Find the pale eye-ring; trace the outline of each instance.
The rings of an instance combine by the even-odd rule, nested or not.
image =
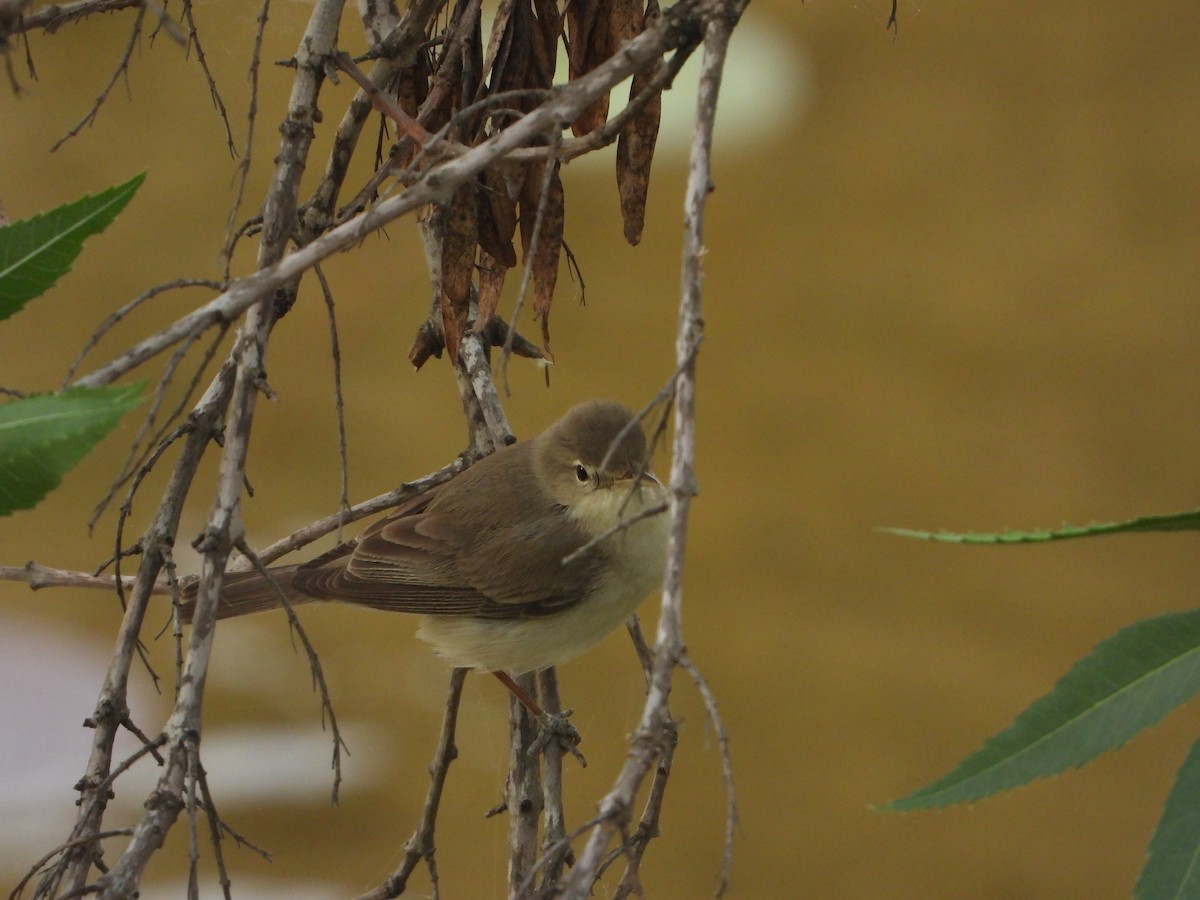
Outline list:
[[[582,463],[577,463],[575,469],[575,474],[578,481],[582,484],[587,483],[591,477],[586,467]]]

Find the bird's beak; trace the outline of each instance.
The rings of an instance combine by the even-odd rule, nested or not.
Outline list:
[[[640,473],[640,478],[638,472],[634,471],[622,473],[617,480],[618,484],[627,485],[635,483],[639,485],[643,482],[649,482],[661,488],[663,484],[651,470],[647,469]]]

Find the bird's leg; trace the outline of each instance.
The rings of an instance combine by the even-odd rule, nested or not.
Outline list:
[[[552,740],[557,741],[563,749],[570,753],[586,768],[586,761],[577,747],[581,740],[581,736],[567,718],[574,711],[569,709],[553,714],[545,712],[534,698],[516,683],[506,672],[500,671],[491,672],[539,722],[540,730],[529,751],[531,755],[539,752]]]
[[[547,715],[532,696],[517,684],[506,672],[497,670],[492,673],[532,714],[540,720]]]

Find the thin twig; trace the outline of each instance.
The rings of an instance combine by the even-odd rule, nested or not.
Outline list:
[[[244,557],[250,561],[259,574],[271,584],[276,596],[285,612],[292,632],[299,638],[308,660],[314,688],[321,695],[322,725],[328,719],[333,745],[331,766],[334,773],[331,795],[332,802],[337,805],[340,786],[342,780],[341,753],[348,748],[340,732],[327,683],[324,676],[318,653],[308,637],[287,596],[272,573],[242,538],[234,543]]]
[[[370,55],[377,60],[368,77],[373,89],[381,90],[393,82],[402,69],[413,64],[435,16],[445,0],[412,0],[398,22],[393,23],[393,9],[390,4],[380,3],[365,4],[364,29],[372,37],[380,31],[387,30],[387,35]],[[372,92],[361,88],[351,100],[335,132],[324,174],[305,209],[304,226],[312,231],[312,238],[335,220],[333,212],[364,124],[373,108]],[[316,215],[310,215],[308,210],[316,210]],[[344,217],[339,213],[336,220],[341,221]]]
[[[217,866],[218,880],[225,900],[231,900],[231,881],[226,867],[222,843],[222,834],[228,830],[218,815],[207,780],[207,774],[199,757],[199,747],[195,750],[194,777],[202,796],[201,806],[206,814],[214,858]]]
[[[66,24],[97,14],[118,11],[143,5],[143,0],[75,0],[75,2],[45,5],[17,17],[1,37],[19,33],[26,34],[31,31],[40,29],[53,33]]]
[[[187,812],[188,860],[187,896],[189,900],[199,900],[199,885],[198,870],[200,855],[197,822],[197,801],[196,794],[198,782],[199,758],[197,742],[193,738],[185,744],[186,761],[185,783],[186,787],[185,808]],[[223,872],[223,864],[219,867]]]
[[[320,284],[327,313],[330,335],[330,350],[333,367],[333,373],[335,412],[338,434],[341,479],[341,490],[339,500],[339,516],[343,516],[350,508],[349,496],[348,457],[344,402],[342,382],[341,355],[332,290],[321,266],[317,265],[314,270]],[[337,539],[341,543],[344,518],[339,523]]]
[[[665,755],[664,738],[669,734],[667,702],[671,688],[671,674],[683,655],[681,622],[683,564],[686,546],[688,510],[695,490],[695,353],[703,333],[701,301],[704,207],[711,188],[711,145],[717,98],[730,33],[745,4],[742,0],[735,0],[727,15],[715,15],[706,21],[704,55],[685,203],[685,240],[676,357],[681,370],[676,381],[674,449],[669,486],[671,524],[666,571],[650,681],[642,716],[631,742],[631,751],[612,788],[600,803],[600,823],[593,829],[559,897],[583,900],[590,894],[614,832],[624,835],[637,789],[652,766]]]
[[[189,421],[191,427],[153,520],[144,537],[145,548],[117,638],[117,645],[107,671],[91,721],[94,732],[92,752],[80,783],[79,815],[72,834],[82,838],[100,831],[112,768],[113,740],[127,712],[126,700],[131,660],[138,647],[141,628],[157,576],[166,559],[166,551],[177,530],[181,506],[204,451],[216,430],[232,389],[234,368],[226,364],[195,407]],[[97,843],[83,840],[69,849],[38,883],[37,897],[59,897],[64,880],[68,892],[80,892],[87,883],[92,868],[98,861],[100,849]]]
[[[174,706],[164,730],[168,737],[168,761],[145,805],[145,812],[121,858],[95,883],[103,898],[135,895],[145,867],[181,811],[186,765],[185,744],[199,733],[206,675],[213,645],[218,598],[225,562],[241,533],[239,511],[245,479],[245,464],[256,398],[263,385],[265,347],[275,320],[273,298],[285,302],[295,286],[286,278],[271,288],[285,288],[280,297],[264,299],[265,292],[254,297],[226,364],[198,406],[218,414],[227,407],[220,464],[212,510],[199,547],[205,557],[188,646]],[[342,7],[341,0],[317,0],[297,53],[297,69],[275,170],[263,211],[263,229],[257,263],[260,272],[277,266],[295,229],[296,196],[312,136],[312,115],[324,76],[323,61],[335,45]],[[179,511],[204,448],[215,429],[210,422],[196,429],[202,444],[189,440],[145,544],[140,577],[123,624],[122,639],[110,670],[116,685],[106,684],[100,700],[112,692],[123,707],[128,671],[128,654],[135,645],[149,591],[162,563],[161,545],[173,540],[178,526]],[[72,860],[68,891],[83,890],[95,855],[87,850]],[[107,732],[102,741],[98,733],[88,771],[104,770],[111,753]],[[81,827],[96,831],[99,813]]]
[[[646,508],[629,518],[620,520],[616,525],[612,526],[576,549],[562,559],[561,564],[565,566],[573,562],[592,550],[596,546],[615,534],[629,528],[638,522],[651,517],[663,514],[669,510],[669,505],[666,501]]]
[[[50,147],[50,152],[55,152],[69,140],[78,135],[83,128],[92,124],[118,81],[124,74],[127,78],[129,64],[141,33],[148,6],[144,2],[138,4],[137,11],[126,46],[117,65],[108,82],[93,102],[87,113],[64,135]]]
[[[526,297],[541,239],[546,210],[548,206],[550,190],[559,165],[554,153],[561,142],[561,132],[556,132],[551,135],[550,142],[551,154],[544,165],[543,177],[529,245],[522,248],[525,259],[516,299],[513,306],[511,328],[503,346],[501,354],[501,374],[507,396],[509,392],[507,373],[508,362],[512,354],[512,341]]]
[[[107,492],[97,504],[88,520],[89,533],[122,485],[132,477],[153,452],[155,445],[154,439],[146,440],[154,426],[158,414],[165,400],[166,392],[177,369],[181,365],[192,345],[201,335],[192,335],[177,347],[165,365],[138,430],[131,440],[127,454]],[[169,427],[172,422],[168,419],[162,428]]]
[[[114,495],[116,489],[132,477],[140,478],[148,474],[153,465],[153,460],[161,456],[170,445],[189,430],[190,426],[186,422],[178,426],[168,435],[168,431],[190,403],[209,365],[215,356],[228,330],[229,325],[225,324],[216,329],[202,358],[198,364],[186,389],[175,405],[164,418],[158,430],[146,443],[141,455],[133,465],[138,468],[135,474],[133,466],[113,484],[108,494],[97,505],[88,521],[89,530],[93,527]],[[133,498],[132,493],[128,498],[131,503]]]
[[[57,886],[64,872],[63,864],[70,863],[70,851],[89,851],[89,861],[94,848],[104,833],[89,835],[88,830],[80,826],[91,820],[91,815],[107,801],[111,787],[118,777],[145,755],[152,755],[162,763],[162,759],[156,751],[166,743],[166,735],[160,735],[153,741],[143,741],[142,746],[113,769],[93,790],[88,804],[67,841],[39,861],[11,896],[16,897],[25,881],[57,854],[62,854],[61,864],[44,873],[35,892],[35,896],[58,896]],[[132,834],[130,830],[106,833]],[[97,725],[92,719],[84,724]],[[87,795],[81,793],[81,805]],[[122,720],[122,726],[127,722],[127,718]]]
[[[111,590],[115,588],[118,582],[115,576],[96,576],[83,572],[65,570],[41,565],[31,561],[22,566],[0,566],[0,580],[26,582],[34,591],[48,587],[81,587]],[[136,576],[125,576],[120,583],[127,589],[132,589],[136,580]],[[157,594],[170,594],[169,586],[163,583],[154,586],[153,592]]]
[[[465,469],[475,459],[464,454],[446,466],[420,478],[402,484],[394,489],[354,505],[345,510],[319,519],[258,551],[259,558],[268,565],[286,554],[302,547],[334,531],[342,525],[352,523],[373,514],[389,509],[450,479]],[[234,563],[230,571],[243,567]]]
[[[132,829],[125,828],[104,831],[91,835],[69,839],[48,852],[31,866],[29,870],[9,894],[9,900],[17,900],[22,895],[27,884],[53,858],[73,848],[114,837],[124,837],[132,835]]]
[[[718,742],[723,780],[726,791],[725,843],[718,879],[717,897],[723,896],[729,885],[732,866],[734,838],[739,824],[739,819],[729,743],[729,736],[714,693],[700,670],[685,651],[680,658],[680,666],[690,675],[700,694]]]
[[[622,830],[622,843],[601,866],[598,874],[623,855],[627,857],[627,868],[613,898],[624,897],[635,891],[640,892],[640,863],[651,841],[660,836],[659,823],[678,738],[677,727],[667,708],[663,723],[664,737],[661,756],[655,767],[655,771],[638,826],[632,836]],[[654,654],[646,643],[636,613],[626,623],[649,689],[654,670]]]
[[[265,264],[252,275],[233,280],[220,296],[139,343],[108,364],[76,381],[81,385],[109,384],[193,332],[224,321],[231,321],[264,296],[290,283],[318,262],[353,245],[395,219],[429,203],[445,202],[461,185],[500,158],[520,157],[519,148],[544,137],[562,122],[573,120],[592,99],[671,49],[682,47],[694,40],[693,31],[680,23],[698,15],[703,0],[678,0],[655,25],[624,46],[623,51],[571,83],[556,89],[552,97],[520,120],[478,146],[427,171],[419,182],[330,230],[273,264]],[[539,147],[530,158],[544,159],[547,150]]]
[[[112,328],[145,302],[165,292],[193,287],[203,287],[219,292],[224,288],[223,283],[207,279],[184,278],[151,287],[106,317],[93,333],[69,366],[61,387],[66,388],[71,382],[85,357]]]
[[[258,86],[262,47],[270,4],[270,0],[261,0],[255,28],[255,39],[248,68],[249,94],[246,117],[247,125],[245,140],[235,178],[235,190],[226,225],[226,237],[221,250],[219,259],[225,278],[229,280],[232,253],[239,234],[235,229],[238,212],[242,204],[251,167],[255,124],[257,119]]]
[[[232,158],[237,158],[237,152],[227,111],[214,77],[208,65],[194,18],[193,0],[183,0],[182,15],[188,26],[187,37],[187,46],[195,48],[197,60],[205,76],[211,98],[225,129],[228,150]]]
[[[430,768],[430,784],[418,826],[404,846],[405,857],[400,866],[378,886],[359,896],[356,900],[389,900],[404,892],[408,879],[420,861],[424,860],[430,872],[435,898],[438,891],[434,836],[442,794],[450,765],[457,758],[458,752],[455,742],[456,724],[463,686],[468,669],[456,667],[452,672],[438,745]]]

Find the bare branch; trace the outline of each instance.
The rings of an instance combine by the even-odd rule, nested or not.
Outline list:
[[[562,801],[561,750],[550,743],[542,757],[531,756],[537,729],[520,706],[512,712],[511,771],[506,804],[510,814],[510,891],[583,897],[609,862],[627,859],[619,894],[638,889],[637,870],[657,827],[676,737],[667,706],[673,667],[686,662],[679,622],[688,501],[694,490],[692,463],[696,347],[700,341],[700,237],[712,120],[726,40],[745,0],[679,0],[661,18],[586,75],[547,91],[498,91],[488,96],[475,2],[460,1],[439,36],[433,23],[444,0],[413,0],[402,19],[391,2],[373,0],[360,5],[374,63],[368,75],[343,62],[362,88],[343,116],[323,178],[308,203],[299,204],[299,188],[320,114],[316,102],[325,78],[332,78],[342,0],[317,0],[294,61],[295,75],[274,172],[263,210],[256,272],[214,287],[220,294],[75,383],[108,384],[161,353],[175,351],[118,485],[136,468],[128,498],[169,446],[180,456],[153,521],[130,550],[122,545],[128,502],[118,523],[114,559],[139,552],[138,577],[74,580],[77,574],[33,567],[18,571],[34,588],[50,582],[101,585],[131,591],[112,661],[97,702],[93,748],[83,780],[76,828],[39,888],[41,896],[89,893],[121,898],[136,893],[146,863],[183,810],[189,811],[194,860],[199,855],[198,810],[207,813],[222,886],[229,894],[219,837],[230,830],[217,817],[198,753],[201,709],[223,573],[239,549],[234,566],[265,568],[273,559],[355,519],[385,509],[460,471],[469,460],[513,440],[490,365],[491,346],[517,349],[523,339],[497,318],[462,333],[455,370],[471,439],[463,459],[412,483],[350,508],[345,473],[346,444],[332,295],[320,269],[321,262],[422,206],[440,207],[501,158],[543,166],[540,184],[531,177],[521,214],[533,223],[525,251],[532,261],[545,219],[552,179],[562,161],[612,142],[642,105],[664,88],[707,30],[699,131],[688,188],[688,231],[677,351],[675,456],[670,479],[671,544],[659,627],[650,669],[647,701],[628,761],[595,820],[572,834],[567,827]],[[295,302],[300,277],[315,267],[329,308],[343,477],[340,511],[255,554],[245,543],[239,518],[256,396],[269,390],[263,373],[272,326]],[[177,592],[171,553],[182,507],[201,457],[218,436],[222,443],[217,488],[199,550],[205,556],[191,633],[179,643],[176,702],[160,739],[164,768],[122,856],[109,870],[102,862],[101,831],[110,785],[126,764],[113,766],[112,735],[130,721],[125,688],[150,595]],[[395,75],[411,86],[414,63],[421,79],[438,69],[418,93],[403,93],[407,134],[396,157],[396,192],[332,228],[335,201],[372,104],[390,109]],[[227,360],[182,427],[163,438],[186,398],[155,431],[167,386],[193,343],[208,329],[224,330],[245,316]],[[454,674],[426,806],[400,868],[368,897],[396,897],[423,859],[438,893],[433,831],[445,777],[454,755],[455,718],[464,673]],[[582,137],[564,142],[561,131],[598,98],[631,73],[656,72],[624,110]],[[333,730],[336,793],[342,744],[317,656],[290,610]],[[257,94],[253,86],[245,156],[230,224],[235,220],[248,172]],[[703,686],[722,746],[732,823],[736,822],[724,729]],[[540,675],[542,701],[552,713],[559,707],[554,672]],[[638,785],[657,766],[638,828],[632,810]],[[538,6],[536,20],[554,42],[554,5]],[[564,877],[575,837],[589,833],[574,870]],[[256,75],[268,0],[263,0],[251,72]],[[456,322],[469,298],[477,316],[478,299],[456,289]],[[221,103],[197,42],[197,52],[219,109]],[[432,249],[445,237],[435,223],[427,235]],[[492,135],[475,147],[453,140],[472,141],[485,128]],[[140,3],[135,39],[150,3]],[[70,8],[97,10],[103,4],[93,0]],[[189,1],[184,1],[184,17],[194,32]],[[116,322],[141,300],[116,313]]]
[[[418,479],[405,483],[390,491],[313,522],[259,551],[259,557],[267,564],[334,531],[340,527],[395,506],[448,480],[463,470],[477,457],[465,455],[444,467]],[[231,565],[230,570],[245,568],[240,565]]]
[[[33,591],[48,587],[81,587],[113,590],[119,581],[113,576],[95,576],[83,572],[71,571],[44,566],[31,561],[20,567],[8,566],[0,566],[0,580],[27,582]],[[132,589],[136,580],[133,575],[120,580],[124,587]],[[169,594],[169,587],[165,584],[155,585],[153,592],[159,594]]]
[[[696,126],[685,198],[685,240],[676,356],[680,369],[675,392],[675,438],[669,487],[671,524],[667,564],[649,688],[640,723],[632,738],[630,753],[611,790],[600,803],[600,822],[592,830],[576,864],[558,896],[580,900],[589,896],[614,831],[625,835],[636,791],[651,767],[668,752],[669,716],[667,709],[672,671],[684,654],[681,627],[683,563],[686,545],[688,512],[695,485],[694,461],[695,373],[696,351],[703,334],[701,303],[704,207],[711,185],[711,145],[717,98],[729,37],[745,3],[735,0],[725,14],[707,19]]]
[[[261,301],[249,311],[226,365],[199,403],[192,419],[197,428],[190,434],[158,514],[145,539],[141,568],[123,624],[117,650],[98,703],[97,734],[88,771],[103,778],[111,761],[112,709],[124,710],[129,663],[153,582],[163,562],[163,549],[174,540],[183,499],[221,411],[229,404],[216,496],[201,548],[205,555],[204,572],[173,711],[164,729],[168,739],[167,764],[146,804],[146,812],[119,861],[95,883],[102,897],[125,897],[136,893],[143,869],[182,809],[188,747],[199,733],[202,700],[215,629],[216,605],[225,561],[241,530],[237,515],[244,478],[244,468],[255,399],[261,387],[265,346],[274,318],[272,304]],[[311,133],[311,127],[283,128],[283,144],[265,211],[259,267],[268,268],[277,262],[294,227],[297,187]],[[302,42],[287,125],[312,113],[322,74],[323,56],[333,49],[341,6],[337,0],[318,0]],[[92,781],[85,775],[83,804],[78,827],[80,835],[98,831],[104,801],[97,803]],[[94,844],[85,846],[71,858],[68,891],[84,890],[96,853]]]
[[[539,757],[528,752],[538,735],[538,723],[526,706],[514,695],[509,697],[510,713],[510,750],[505,802],[509,817],[508,885],[510,898],[518,896],[527,876],[537,859],[539,846],[538,835],[539,819],[544,806],[544,798]],[[521,689],[536,699],[537,685],[535,675],[525,674],[515,679]]]
[[[58,4],[48,4],[18,18],[0,37],[41,29],[53,33],[63,25],[96,14],[144,6],[143,0],[77,0],[73,2]]]
[[[23,894],[25,886],[48,863],[57,856],[86,843],[105,840],[114,837],[126,837],[132,835],[132,830],[127,828],[103,831],[90,836],[73,838],[65,842],[47,853],[31,866],[29,870],[9,895],[9,900],[17,900]]]
[[[147,301],[165,292],[193,287],[205,287],[214,291],[221,291],[223,287],[222,283],[206,279],[178,279],[174,281],[152,287],[119,308],[108,316],[104,320],[95,330],[68,368],[62,387],[68,386],[86,356],[112,328],[125,319],[128,315]]]
[[[37,896],[57,897],[64,879],[67,891],[81,892],[101,851],[98,842],[86,840],[87,835],[98,833],[107,801],[107,786],[112,768],[113,741],[117,730],[128,716],[126,702],[130,663],[138,645],[140,631],[157,576],[168,555],[169,546],[177,530],[182,503],[203,453],[215,431],[232,386],[233,367],[226,365],[194,409],[190,421],[193,428],[187,435],[157,513],[144,538],[141,562],[117,637],[117,646],[105,677],[90,724],[94,731],[92,751],[84,776],[79,780],[80,812],[72,836],[83,838],[63,855],[39,882]]]
[[[622,51],[581,78],[555,90],[553,97],[517,122],[476,147],[427,171],[417,183],[336,227],[276,263],[263,266],[253,274],[233,281],[220,296],[131,348],[109,364],[78,380],[76,384],[93,386],[110,383],[195,331],[234,319],[263,296],[290,283],[320,261],[355,244],[393,220],[428,203],[446,202],[458,187],[501,157],[518,155],[513,152],[570,121],[598,95],[668,51],[693,41],[692,18],[697,16],[704,0],[680,0],[650,29],[626,45]],[[546,149],[533,150],[535,158],[545,157]],[[277,234],[270,239],[273,244],[281,240]],[[299,178],[293,165],[290,173]]]
[[[442,793],[450,765],[457,758],[458,752],[455,742],[456,723],[463,685],[469,669],[455,668],[452,672],[438,745],[430,769],[430,785],[418,827],[406,843],[404,861],[386,880],[373,889],[359,896],[356,900],[389,900],[403,893],[409,877],[421,860],[425,860],[430,872],[435,898],[438,890],[434,835]]]
[[[555,888],[562,876],[563,869],[574,860],[566,832],[562,776],[563,748],[558,741],[551,740],[546,742],[543,752],[545,767],[543,783],[544,833],[542,839],[542,852],[543,858],[541,884],[543,893]],[[538,684],[543,708],[549,716],[559,715],[563,712],[558,689],[557,671],[552,668],[538,673]],[[527,877],[532,879],[535,869]]]

